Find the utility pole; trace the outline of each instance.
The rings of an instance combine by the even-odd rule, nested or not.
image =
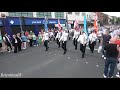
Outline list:
[[[21,17],[19,17],[20,24],[21,32],[22,34],[23,31],[21,19]]]

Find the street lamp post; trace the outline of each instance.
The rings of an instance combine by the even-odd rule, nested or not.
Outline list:
[[[68,16],[67,15],[68,13],[66,11],[66,28],[68,31]]]

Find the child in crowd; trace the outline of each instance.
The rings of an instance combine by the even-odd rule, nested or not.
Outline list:
[[[23,33],[21,37],[23,44],[23,45],[22,49],[26,49],[26,46],[27,38]]]
[[[37,42],[36,41],[37,38],[34,32],[32,36],[33,40],[34,46],[37,46]]]

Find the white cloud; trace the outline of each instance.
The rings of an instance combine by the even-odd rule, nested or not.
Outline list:
[[[120,12],[102,12],[108,15],[113,16],[120,17]]]

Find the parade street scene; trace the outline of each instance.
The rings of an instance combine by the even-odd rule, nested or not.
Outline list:
[[[64,12],[0,12],[0,78],[120,78],[120,12]]]

